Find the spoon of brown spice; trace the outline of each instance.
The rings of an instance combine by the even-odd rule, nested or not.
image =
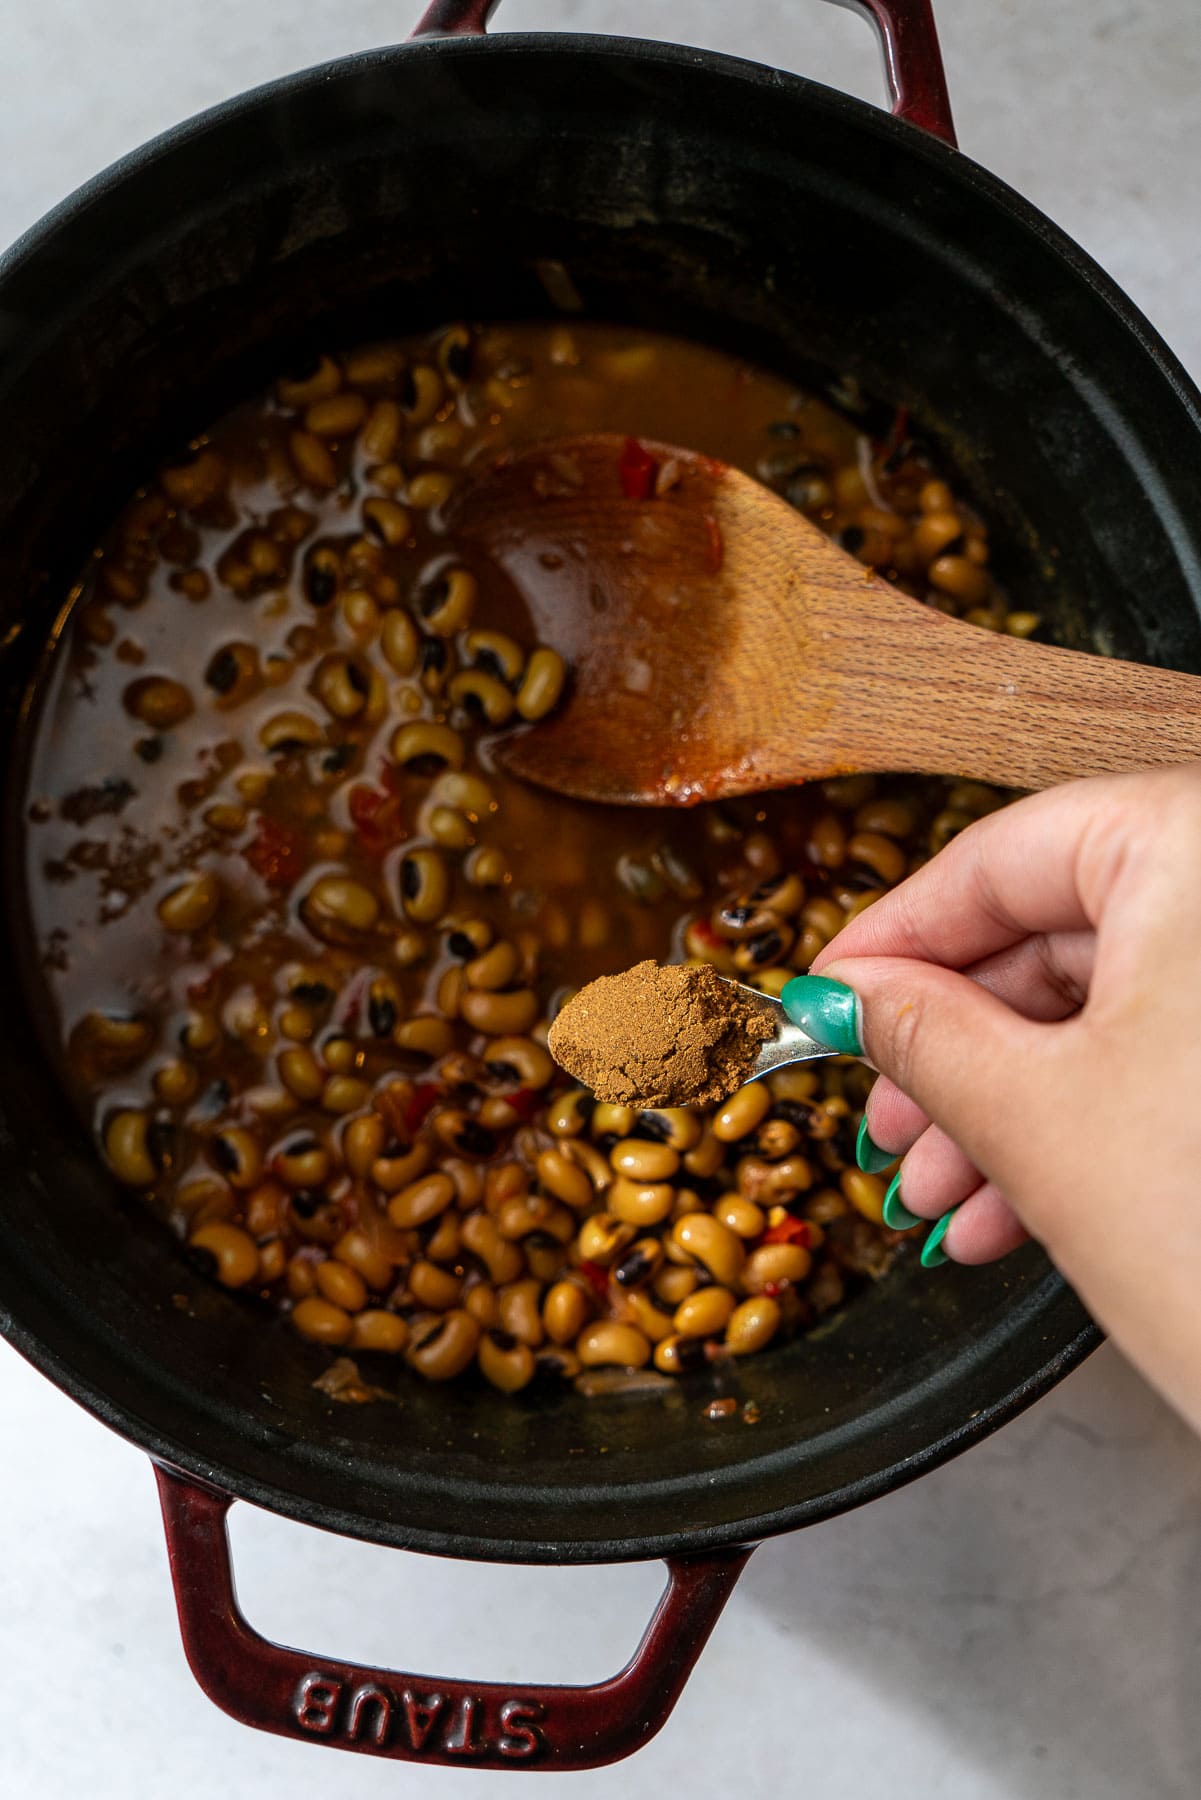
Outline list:
[[[577,992],[559,1012],[549,1031],[548,1046],[556,1061],[605,1102],[644,1108],[718,1104],[745,1083],[784,1065],[835,1055],[790,1021],[779,1000],[719,974],[708,964],[661,965],[647,959],[616,975],[599,977]]]
[[[955,774],[1028,789],[1079,776],[1177,763],[1201,757],[1201,678],[1008,638],[956,620],[907,596],[859,563],[777,495],[727,465],[669,445],[593,434],[508,453],[464,485],[449,506],[448,525],[477,544],[519,590],[539,633],[570,660],[573,683],[556,716],[497,745],[497,755],[513,773],[554,790],[596,801],[680,806],[857,770]]]

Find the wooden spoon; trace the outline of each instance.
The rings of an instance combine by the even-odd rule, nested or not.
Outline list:
[[[572,668],[569,695],[558,714],[496,745],[503,766],[525,779],[570,795],[603,802],[683,805],[853,771],[908,771],[959,775],[1028,789],[1098,772],[1131,770],[1201,758],[1201,678],[1007,638],[955,620],[904,595],[856,561],[774,493],[726,465],[665,444],[594,435],[539,444],[502,457],[465,485],[448,510],[448,528],[471,539],[516,585],[539,636],[559,649]]]

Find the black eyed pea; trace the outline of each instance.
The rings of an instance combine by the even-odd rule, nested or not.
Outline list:
[[[753,974],[770,969],[784,959],[792,948],[795,934],[791,926],[783,921],[777,921],[772,927],[738,944],[734,952],[734,967],[740,973]]]
[[[379,904],[374,894],[361,883],[344,876],[327,875],[319,878],[301,902],[300,915],[306,926],[321,940],[333,944],[351,944],[375,926],[379,915]]]
[[[763,1082],[752,1082],[741,1088],[719,1109],[712,1122],[713,1135],[722,1143],[737,1141],[757,1129],[764,1119],[772,1104],[771,1092]]]
[[[717,1281],[729,1287],[736,1285],[746,1259],[746,1251],[739,1237],[710,1213],[694,1212],[677,1219],[672,1227],[672,1240],[676,1247],[702,1266]]]
[[[411,532],[411,517],[407,509],[394,500],[378,496],[367,499],[362,508],[364,528],[373,537],[390,547],[395,547],[405,542]]]
[[[370,1095],[370,1084],[362,1078],[344,1074],[330,1075],[323,1088],[321,1096],[321,1106],[324,1111],[338,1115],[355,1112],[366,1103]]]
[[[590,1262],[602,1267],[609,1267],[633,1240],[636,1234],[634,1225],[624,1222],[607,1212],[598,1212],[583,1221],[579,1229],[577,1247],[581,1260]]]
[[[714,1284],[697,1289],[678,1303],[673,1315],[673,1329],[681,1335],[702,1338],[713,1336],[723,1331],[737,1303],[734,1295],[725,1287]]]
[[[652,1290],[666,1307],[677,1307],[690,1295],[698,1290],[699,1277],[696,1268],[691,1264],[677,1264],[669,1261],[662,1266],[652,1280]]]
[[[352,1320],[350,1315],[340,1306],[316,1294],[311,1294],[297,1301],[290,1316],[295,1329],[311,1341],[330,1346],[339,1346],[348,1342],[352,1333]]]
[[[156,1095],[168,1105],[184,1105],[194,1097],[199,1087],[199,1076],[197,1070],[189,1063],[179,1060],[173,1060],[161,1066],[154,1075],[154,1087]]]
[[[703,1128],[702,1119],[691,1109],[683,1107],[673,1108],[663,1107],[642,1112],[640,1119],[640,1132],[669,1145],[681,1155],[695,1147],[700,1142]]]
[[[562,658],[553,650],[543,646],[536,649],[530,657],[516,699],[517,710],[522,719],[532,722],[545,718],[557,704],[563,690],[567,670]]]
[[[253,1188],[257,1183],[262,1172],[263,1158],[261,1147],[252,1133],[241,1127],[231,1126],[215,1134],[209,1141],[209,1154],[214,1165],[234,1188],[241,1190]]]
[[[558,1149],[551,1148],[539,1152],[535,1167],[539,1183],[544,1190],[575,1211],[581,1212],[592,1204],[594,1196],[592,1184],[585,1172]]]
[[[533,1091],[541,1090],[551,1081],[555,1071],[553,1060],[543,1045],[526,1036],[504,1036],[495,1039],[488,1045],[484,1066],[489,1078],[506,1086],[514,1086]]]
[[[616,1219],[630,1226],[645,1229],[660,1223],[670,1217],[675,1201],[676,1191],[668,1182],[644,1183],[632,1181],[625,1177],[616,1177],[606,1191],[606,1204]]]
[[[336,1032],[324,1039],[320,1047],[322,1059],[328,1072],[341,1074],[349,1072],[355,1067],[358,1055],[355,1041],[344,1033]]]
[[[369,1309],[354,1315],[350,1343],[353,1350],[376,1351],[393,1355],[401,1353],[408,1342],[408,1328],[404,1320],[393,1313],[380,1309]]]
[[[549,1230],[555,1214],[562,1210],[547,1195],[524,1193],[503,1201],[494,1215],[498,1229],[505,1238],[518,1241],[533,1232]],[[574,1225],[569,1219],[565,1242],[574,1234]]]
[[[451,1049],[454,1043],[454,1030],[450,1022],[433,1014],[421,1014],[401,1022],[395,1030],[394,1041],[398,1048],[414,1051],[431,1058],[439,1057]]]
[[[505,992],[492,992],[484,990],[470,990],[464,993],[460,1008],[463,1019],[475,1030],[488,1036],[507,1037],[522,1035],[528,1032],[539,1016],[539,1002],[536,992],[529,988],[519,988]]]
[[[465,325],[456,324],[444,332],[438,343],[436,354],[437,364],[448,384],[453,387],[460,387],[467,382],[471,374],[473,358],[473,346],[471,333]]]
[[[469,1214],[464,1220],[461,1229],[462,1246],[483,1263],[493,1284],[498,1287],[517,1279],[524,1265],[520,1248],[502,1237],[493,1218],[485,1211],[480,1210]]]
[[[439,637],[450,637],[466,627],[470,620],[478,594],[478,585],[473,575],[466,569],[456,567],[445,570],[422,590],[418,602],[418,610],[427,627]]]
[[[630,1370],[641,1369],[651,1358],[651,1344],[645,1334],[633,1324],[615,1320],[600,1320],[584,1328],[576,1342],[575,1350],[583,1367],[617,1366]]]
[[[547,1379],[559,1380],[564,1382],[574,1380],[581,1370],[581,1363],[573,1350],[558,1346],[548,1346],[538,1352],[535,1358],[537,1374]]]
[[[432,1320],[427,1319],[414,1323],[406,1353],[407,1362],[429,1381],[440,1381],[452,1379],[463,1371],[475,1357],[481,1333],[478,1322],[465,1309],[455,1308]]]
[[[423,1258],[414,1262],[408,1272],[407,1285],[409,1293],[428,1311],[445,1312],[458,1304],[462,1291],[462,1278],[438,1266],[431,1260]]]
[[[435,807],[430,810],[424,826],[437,843],[446,849],[459,850],[470,848],[475,842],[475,834],[470,821],[463,813],[454,808]]]
[[[633,1131],[639,1116],[635,1108],[598,1101],[592,1113],[590,1126],[592,1138],[605,1137],[611,1135],[624,1139]]]
[[[788,1284],[794,1285],[806,1279],[812,1266],[811,1252],[805,1247],[794,1243],[763,1244],[749,1254],[741,1274],[740,1285],[743,1292],[754,1295]]]
[[[394,760],[402,766],[418,765],[414,772],[419,773],[428,768],[460,770],[465,754],[465,746],[461,735],[449,726],[430,721],[414,721],[400,727],[392,738],[391,753]]]
[[[342,373],[336,361],[328,355],[323,355],[315,366],[294,377],[282,378],[276,383],[276,394],[283,407],[300,410],[337,392],[342,383]]]
[[[410,425],[417,426],[424,424],[437,412],[443,400],[444,390],[442,378],[436,369],[426,364],[418,364],[403,373],[401,378],[400,395],[400,408],[405,419]]]
[[[763,1293],[742,1302],[732,1313],[725,1329],[725,1346],[734,1355],[752,1354],[765,1346],[777,1332],[781,1319],[781,1308],[775,1300]]]
[[[105,1153],[114,1172],[122,1182],[131,1187],[147,1187],[155,1181],[158,1170],[149,1145],[149,1119],[143,1111],[127,1109],[116,1113],[106,1125],[104,1137]]]
[[[429,796],[432,803],[456,808],[464,812],[473,823],[496,811],[497,805],[492,789],[481,777],[463,772],[457,768],[445,770],[434,782]],[[477,950],[485,947],[485,942],[477,942]],[[476,921],[483,926],[485,921]]]
[[[287,1186],[295,1191],[319,1188],[326,1180],[330,1172],[331,1162],[329,1151],[309,1134],[288,1140],[272,1157],[272,1170]],[[232,1185],[239,1185],[231,1173],[230,1178]],[[223,1136],[227,1140],[234,1134],[227,1131]]]
[[[320,1095],[325,1084],[325,1076],[311,1051],[302,1046],[292,1046],[279,1053],[276,1064],[280,1080],[290,1093],[302,1101],[313,1101]]]
[[[654,1350],[654,1367],[663,1374],[681,1376],[696,1372],[705,1367],[707,1362],[705,1347],[701,1338],[673,1332],[657,1343]]]
[[[477,714],[490,725],[499,727],[507,723],[513,712],[514,700],[510,691],[499,678],[480,668],[470,668],[461,671],[451,679],[447,692],[452,704],[464,706],[470,712]]]
[[[545,1117],[546,1128],[556,1137],[575,1138],[586,1128],[595,1103],[589,1091],[582,1087],[575,1087],[552,1099],[548,1106]]]
[[[478,846],[467,859],[464,870],[468,882],[473,886],[481,888],[494,888],[503,886],[508,878],[508,865],[503,852],[496,846]]]
[[[651,1296],[641,1290],[635,1290],[626,1296],[623,1303],[623,1316],[633,1324],[655,1345],[673,1335],[672,1316],[658,1307]]]
[[[401,862],[399,879],[401,899],[406,915],[416,924],[428,924],[437,921],[446,909],[450,891],[449,873],[442,855],[434,848],[418,848],[405,855]]]
[[[661,1242],[657,1238],[646,1237],[636,1240],[627,1248],[613,1268],[613,1278],[622,1289],[631,1290],[640,1288],[650,1281],[663,1262],[663,1250]]]
[[[175,887],[157,904],[157,917],[167,930],[183,934],[203,930],[215,917],[221,902],[221,889],[216,877],[210,871],[198,871]]]
[[[525,1239],[523,1245],[527,1270],[545,1287],[551,1284],[567,1272],[569,1260],[568,1248],[542,1233],[536,1233]]]
[[[721,1167],[725,1157],[725,1146],[714,1134],[710,1125],[703,1127],[701,1139],[694,1148],[684,1153],[683,1166],[687,1173],[697,1179],[708,1179],[715,1175]]]
[[[897,884],[906,873],[907,861],[905,851],[891,838],[875,832],[857,831],[851,838],[847,847],[849,860],[860,863],[871,869],[889,886]]]
[[[368,1290],[362,1276],[350,1266],[331,1258],[318,1264],[315,1273],[316,1287],[322,1297],[352,1314],[362,1310],[368,1300]]]
[[[192,698],[187,689],[179,682],[165,677],[146,677],[133,682],[124,692],[123,703],[127,711],[141,722],[156,731],[166,731],[187,719],[194,710]]]
[[[544,1335],[540,1307],[541,1282],[536,1278],[526,1277],[509,1283],[501,1287],[498,1293],[498,1314],[501,1328],[515,1339],[535,1349],[542,1344]]]
[[[432,469],[421,471],[411,477],[407,485],[406,498],[411,505],[418,510],[431,510],[444,505],[454,488],[454,476],[446,472]]]
[[[605,1193],[615,1184],[616,1178],[607,1159],[595,1145],[580,1137],[563,1140],[564,1153],[586,1172],[596,1194]]]
[[[718,1197],[713,1204],[712,1211],[715,1218],[735,1232],[738,1237],[747,1240],[758,1238],[766,1227],[766,1216],[760,1207],[737,1192],[728,1192]]]
[[[419,1177],[393,1194],[388,1204],[388,1215],[393,1225],[402,1230],[417,1229],[441,1215],[455,1198],[455,1185],[450,1176],[441,1171],[433,1171]]]
[[[804,902],[806,895],[805,885],[801,876],[793,871],[772,876],[762,882],[746,896],[747,902],[754,907],[767,907],[778,917],[789,918],[798,913]]]
[[[367,402],[362,396],[352,391],[345,391],[313,401],[306,410],[304,420],[306,430],[320,437],[341,438],[353,436],[363,424],[368,414]]]
[[[461,1248],[461,1234],[459,1217],[453,1209],[449,1209],[441,1215],[434,1232],[428,1237],[425,1248],[428,1261],[441,1264],[451,1264],[458,1260]]]
[[[542,1303],[542,1322],[546,1334],[555,1344],[564,1345],[573,1343],[594,1309],[590,1299],[579,1282],[567,1278],[552,1283]]]
[[[399,443],[402,427],[401,410],[395,401],[381,398],[373,407],[364,425],[360,440],[363,452],[371,462],[386,463],[392,460]]]
[[[499,1307],[495,1292],[488,1281],[480,1280],[466,1290],[463,1299],[463,1306],[485,1330],[497,1325],[499,1318]]]
[[[498,676],[510,685],[518,680],[524,667],[525,654],[516,640],[504,633],[488,630],[472,630],[467,633],[464,642],[465,653],[473,664]]]
[[[610,1151],[610,1162],[617,1175],[637,1184],[654,1184],[670,1180],[678,1171],[680,1160],[678,1152],[670,1144],[632,1137],[617,1142]]]
[[[308,713],[295,709],[288,709],[272,715],[259,730],[258,737],[262,747],[276,754],[287,755],[321,744],[325,741],[325,730],[321,722]]]
[[[346,628],[353,637],[368,641],[375,636],[380,627],[380,614],[378,605],[370,593],[363,589],[355,588],[347,591],[340,597],[338,605],[341,618]]]
[[[485,1332],[480,1341],[477,1358],[481,1372],[491,1385],[505,1393],[515,1393],[528,1385],[536,1371],[534,1352],[531,1348],[501,1329],[494,1328]]]
[[[383,1291],[392,1284],[394,1277],[394,1265],[392,1260],[369,1234],[356,1226],[344,1232],[333,1246],[333,1257],[353,1270],[372,1288]]]
[[[498,938],[490,948],[463,965],[467,985],[471,988],[506,988],[517,974],[520,966],[520,957],[517,953],[517,945],[506,938]]]
[[[160,478],[163,489],[175,504],[186,507],[196,507],[216,497],[226,487],[227,469],[224,460],[211,448],[205,447],[191,461],[165,469]]]
[[[360,1179],[367,1177],[384,1149],[387,1133],[384,1121],[377,1113],[371,1112],[346,1122],[341,1145],[343,1159],[350,1173]]]
[[[883,1205],[887,1184],[880,1176],[865,1173],[857,1169],[845,1169],[840,1178],[840,1184],[843,1195],[863,1217],[876,1224],[883,1223]]]
[[[307,485],[319,491],[332,489],[337,483],[337,468],[329,449],[320,437],[308,430],[296,430],[289,435],[288,448],[295,471]]]
[[[380,647],[386,661],[395,672],[403,676],[411,675],[417,667],[420,656],[420,637],[410,615],[402,609],[396,608],[386,612],[380,632]],[[393,754],[396,755],[396,739],[393,739]]]
[[[369,678],[360,665],[346,655],[335,655],[322,659],[313,677],[313,691],[334,717],[343,720],[354,718],[365,709],[369,690]]]

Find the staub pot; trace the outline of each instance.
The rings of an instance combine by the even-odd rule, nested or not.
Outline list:
[[[1023,200],[957,152],[928,0],[859,0],[885,41],[893,116],[804,80],[716,54],[612,38],[485,36],[488,0],[438,0],[409,44],[307,71],[202,114],[99,177],[32,231],[0,265],[0,630],[7,727],[15,731],[21,693],[92,537],[159,452],[310,346],[462,315],[508,317],[553,311],[547,265],[563,264],[590,315],[670,326],[810,379],[842,374],[909,413],[978,495],[1007,557],[1002,573],[1027,605],[1053,604],[1067,638],[1172,667],[1201,668],[1201,512],[1194,503],[1201,425],[1197,394],[1148,325],[1089,259]],[[156,1460],[185,1645],[198,1679],[215,1701],[249,1725],[378,1756],[558,1770],[601,1764],[637,1749],[666,1718],[755,1540],[826,1517],[898,1487],[991,1431],[1059,1379],[1096,1341],[1082,1308],[1033,1248],[990,1270],[944,1269],[936,1282],[903,1264],[819,1341],[785,1346],[739,1367],[741,1394],[760,1408],[755,1430],[700,1430],[698,1397],[522,1400],[483,1389],[406,1388],[402,1430],[393,1407],[332,1408],[311,1388],[323,1354],[189,1271],[161,1227],[114,1191],[46,1066],[32,1051],[17,934],[8,934],[0,972],[0,1330],[58,1385]],[[630,1666],[597,1687],[503,1687],[366,1668],[269,1644],[247,1625],[234,1601],[223,1515],[236,1497],[336,1532],[443,1555],[523,1563],[667,1558],[666,1593]]]

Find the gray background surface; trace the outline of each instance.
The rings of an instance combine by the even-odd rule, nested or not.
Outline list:
[[[609,1772],[535,1780],[538,1794],[693,1800],[786,1793],[847,1800],[1172,1800],[1201,1793],[1201,1448],[1108,1348],[1002,1435],[898,1496],[758,1551],[669,1727],[637,1760]],[[144,1457],[98,1427],[0,1344],[0,1795],[7,1800],[250,1800],[250,1796],[479,1798],[502,1778],[377,1764],[248,1733],[215,1711],[192,1684],[179,1647],[150,1472]],[[1201,192],[1196,163],[1201,84],[1201,8],[1194,0],[940,0],[944,52],[964,150],[1020,188],[1095,254],[1144,309],[1195,374],[1201,376]],[[0,245],[102,165],[197,109],[290,69],[404,36],[418,9],[389,0],[211,0],[186,8],[143,0],[5,0],[0,75]],[[354,1546],[239,1507],[233,1529],[240,1591],[251,1620],[270,1634],[328,1654],[490,1678],[597,1679],[631,1650],[660,1584],[657,1566],[570,1571],[482,1569]],[[876,52],[861,21],[811,1],[505,0],[508,29],[570,29],[674,37],[783,66],[878,99]]]

